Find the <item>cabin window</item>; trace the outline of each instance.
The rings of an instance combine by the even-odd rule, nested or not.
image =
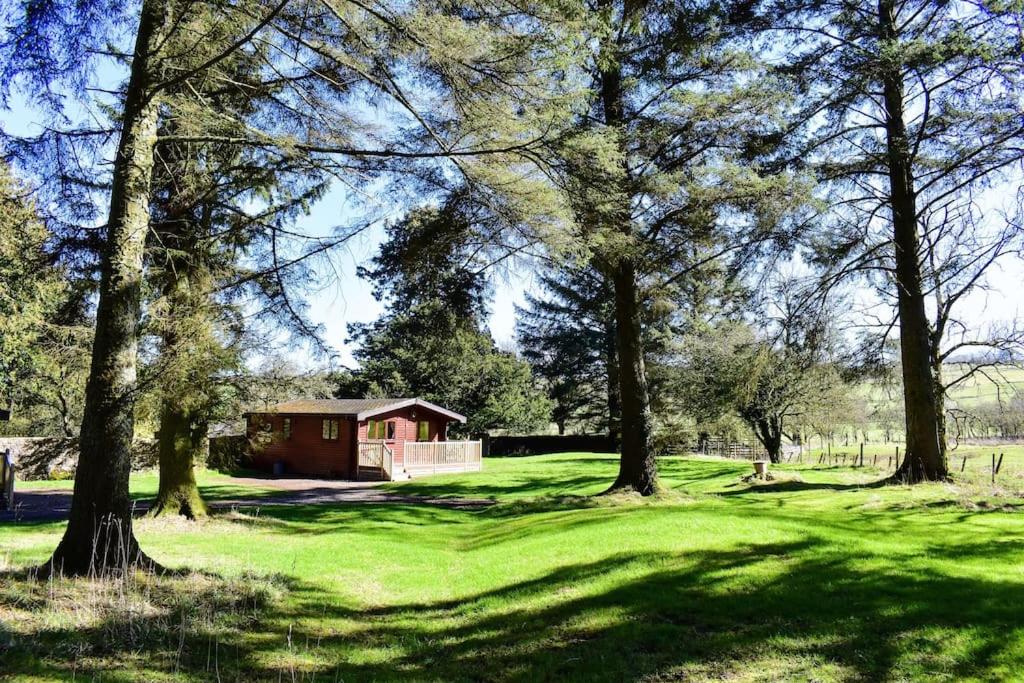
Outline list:
[[[419,421],[417,427],[417,441],[426,441],[430,440],[429,433],[429,421]]]
[[[273,428],[273,423],[271,419],[262,419],[260,426],[260,430],[267,433],[272,432]]]
[[[292,419],[287,417],[283,419],[282,431],[285,439],[290,439],[292,434]]]
[[[393,421],[388,421],[368,420],[367,425],[367,439],[386,440],[394,440],[396,432],[396,423]]]
[[[338,440],[339,430],[339,419],[323,419],[322,424],[322,439],[330,441]]]

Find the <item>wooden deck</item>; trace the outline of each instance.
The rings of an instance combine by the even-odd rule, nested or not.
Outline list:
[[[438,473],[480,471],[482,467],[482,441],[430,441],[428,442],[409,442],[405,444],[404,469],[412,477]]]
[[[444,473],[481,471],[482,467],[482,441],[431,441],[403,443],[404,461],[399,465],[395,464],[394,452],[385,443],[377,441],[366,441],[358,443],[358,463],[356,477],[360,480],[383,480],[388,481]]]

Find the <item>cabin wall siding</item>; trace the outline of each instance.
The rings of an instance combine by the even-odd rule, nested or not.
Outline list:
[[[262,442],[253,455],[254,466],[271,472],[275,462],[283,462],[287,474],[305,474],[331,478],[346,478],[354,476],[353,464],[355,449],[353,437],[355,430],[355,420],[350,417],[340,416],[263,414],[250,416],[248,429],[250,437]],[[324,440],[322,434],[322,423],[323,419],[337,419],[339,423],[339,437],[336,441]],[[284,418],[292,419],[291,438],[286,440],[283,435]],[[260,430],[260,425],[269,420],[272,426],[268,441],[267,433]]]

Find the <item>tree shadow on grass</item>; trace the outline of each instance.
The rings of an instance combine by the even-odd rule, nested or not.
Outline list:
[[[845,483],[827,482],[808,482],[797,480],[786,480],[767,483],[752,483],[742,487],[718,492],[716,494],[723,497],[744,496],[755,494],[773,494],[812,491],[853,491],[875,489],[880,489],[890,484],[886,479],[864,482]]]
[[[474,512],[424,504],[384,502],[380,503],[360,503],[242,507],[216,511],[213,515],[214,519],[256,530],[291,535],[306,535],[310,536],[334,534],[348,530],[365,532],[370,529],[380,533],[387,533],[389,529],[407,527],[412,531],[430,525],[450,525],[471,521],[467,516]]]
[[[210,623],[196,623],[183,633],[174,627],[184,601],[156,600],[161,609],[136,612],[128,625],[123,615],[106,616],[88,624],[50,623],[27,634],[0,624],[2,670],[13,676],[119,675],[234,680],[596,680],[746,678],[831,678],[849,680],[909,679],[933,676],[1003,679],[1016,670],[1024,586],[1019,581],[969,578],[929,570],[867,569],[845,549],[812,535],[793,542],[751,544],[693,553],[611,554],[595,561],[570,564],[474,593],[460,594],[456,587],[443,599],[371,607],[346,602],[313,583],[287,579],[284,599],[263,603],[227,602],[221,593],[199,594],[192,602],[209,605]],[[986,543],[953,554],[947,546],[932,549],[953,559],[991,556],[999,546]],[[9,587],[0,593],[0,613],[16,608],[40,609],[43,605],[27,602]],[[226,603],[229,619],[213,619]],[[33,599],[47,600],[45,589]]]
[[[610,481],[607,473],[596,472],[592,475],[584,475],[568,477],[554,469],[549,476],[528,476],[518,477],[513,481],[493,483],[474,474],[468,474],[458,477],[447,477],[435,480],[425,479],[392,484],[385,487],[389,492],[442,499],[447,498],[488,498],[494,500],[505,498],[525,498],[557,492],[576,491],[591,491],[595,493],[605,489]]]
[[[936,573],[870,572],[858,569],[848,557],[828,551],[820,540],[811,539],[787,544],[763,544],[685,556],[665,554],[614,555],[599,561],[566,566],[536,577],[460,598],[363,610],[326,606],[316,587],[298,587],[292,609],[279,623],[302,624],[308,641],[317,643],[310,660],[332,659],[331,654],[365,649],[390,653],[383,663],[341,657],[314,670],[347,680],[622,680],[643,678],[814,677],[822,666],[833,678],[871,680],[914,677],[940,672],[953,677],[989,677],[1012,671],[1013,662],[999,659],[1018,644],[1006,632],[1018,627],[1024,587],[1016,582],[970,580]],[[333,636],[323,627],[336,619],[355,625],[344,637]],[[743,578],[752,567],[758,570],[759,581]],[[278,671],[272,667],[259,673],[271,677]],[[948,638],[954,647],[943,651]]]

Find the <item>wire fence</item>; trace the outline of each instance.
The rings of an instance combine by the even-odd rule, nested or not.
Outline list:
[[[978,482],[1017,484],[1024,487],[1024,446],[1017,444],[996,444],[986,443],[952,448],[947,454],[949,472],[956,478]],[[885,472],[896,472],[902,464],[905,454],[905,444],[895,444],[882,446],[860,443],[852,446],[815,448],[804,448],[797,446],[784,446],[780,455],[780,462],[788,464],[798,464],[813,467],[833,467],[868,468]],[[710,437],[687,449],[677,449],[677,454],[685,452],[741,460],[769,459],[767,452],[759,442],[739,441]]]

